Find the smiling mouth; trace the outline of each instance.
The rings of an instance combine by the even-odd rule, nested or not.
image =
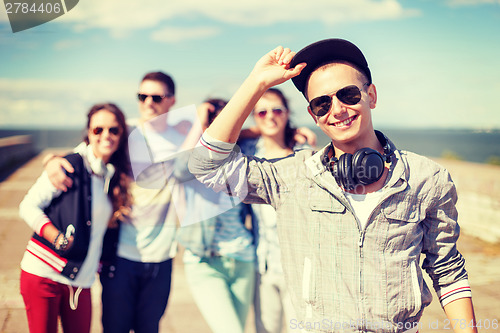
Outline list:
[[[100,144],[101,146],[110,147],[114,145],[114,142],[109,140],[104,140],[106,141],[101,141]]]
[[[350,117],[343,121],[334,123],[332,124],[336,127],[342,127],[351,125],[351,124],[358,116],[356,115],[351,117]]]

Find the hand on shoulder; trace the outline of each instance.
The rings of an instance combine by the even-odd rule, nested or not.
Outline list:
[[[57,189],[66,192],[68,188],[72,186],[73,182],[71,178],[67,176],[66,171],[69,173],[73,173],[74,169],[70,162],[64,158],[59,156],[53,155],[46,163],[44,166],[50,181]]]

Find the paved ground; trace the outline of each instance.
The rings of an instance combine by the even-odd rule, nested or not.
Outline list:
[[[19,294],[19,264],[27,242],[31,233],[26,224],[19,219],[17,211],[19,202],[41,171],[41,157],[35,157],[19,169],[4,181],[0,183],[0,322],[0,333],[17,333],[28,332],[23,302]],[[500,245],[492,245],[467,235],[463,234],[459,242],[459,248],[466,258],[473,292],[473,297],[477,318],[484,327],[480,332],[500,332],[500,328],[494,329],[494,324],[500,322]],[[166,313],[161,322],[160,333],[173,333],[210,332],[195,304],[184,279],[183,267],[179,259],[174,265],[174,272],[171,299]],[[447,323],[438,302],[434,301],[426,311],[423,318],[421,332],[444,332],[446,326],[452,327],[454,323]],[[97,283],[93,288],[94,307],[92,332],[101,332],[100,323],[100,306],[99,299],[100,287]],[[250,324],[252,320],[250,313],[246,333],[255,333]]]

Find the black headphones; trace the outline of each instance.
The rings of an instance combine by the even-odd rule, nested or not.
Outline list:
[[[329,145],[333,155],[332,159],[328,157],[328,153],[324,155],[323,162],[334,177],[338,185],[348,190],[354,190],[357,185],[368,185],[378,181],[381,177],[384,171],[385,162],[391,163],[391,156],[394,152],[394,148],[384,134],[375,130],[376,135],[384,150],[384,156],[374,149],[368,148],[363,148],[357,151],[353,154],[347,153],[342,154],[337,160],[333,145]]]

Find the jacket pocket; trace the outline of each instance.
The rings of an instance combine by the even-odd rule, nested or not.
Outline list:
[[[409,317],[413,317],[417,315],[420,311],[422,306],[422,295],[420,289],[420,282],[418,272],[417,262],[412,260],[409,264],[411,281],[411,287],[413,294],[413,310],[414,311],[410,312]],[[411,311],[411,307],[410,305],[410,309]]]
[[[423,227],[421,223],[425,218],[425,211],[417,202],[409,203],[404,201],[396,202],[392,201],[388,206],[382,208],[382,213],[379,217],[380,225],[384,225],[387,231],[384,237],[378,237],[380,249],[386,253],[390,253],[392,256],[401,252],[405,254],[406,258],[400,259],[407,259],[410,257],[416,257],[420,255],[421,244],[423,240]]]
[[[424,283],[421,272],[418,266],[421,253],[423,238],[423,226],[420,222],[425,221],[425,210],[417,199],[399,197],[391,199],[383,208],[380,221],[386,231],[385,237],[379,237],[379,249],[384,252],[386,260],[386,269],[389,303],[388,319],[396,324],[419,314],[422,308],[422,290]]]
[[[303,270],[302,285],[302,297],[305,304],[305,318],[311,318],[313,314],[313,308],[315,304],[315,292],[316,294],[315,285],[315,277],[314,262],[311,258],[305,257],[304,260]]]
[[[393,220],[406,222],[411,223],[417,223],[425,218],[425,213],[421,208],[419,202],[410,202],[403,200],[395,202],[394,200],[391,200],[391,203],[384,208],[383,209],[384,216],[389,220]]]
[[[382,318],[387,318],[388,321],[396,325],[405,322],[410,318],[414,317],[420,313],[423,304],[422,297],[423,295],[422,290],[424,282],[421,274],[419,271],[417,258],[414,257],[400,260],[396,259],[390,263],[390,267],[387,273],[387,282],[385,286],[381,286],[381,288],[386,288],[387,298],[387,309],[379,309],[379,311],[386,310],[386,312],[380,312],[379,315]]]
[[[317,212],[339,213],[343,213],[346,209],[344,205],[343,205],[332,195],[324,190],[311,186],[308,190],[308,198],[310,209]]]

